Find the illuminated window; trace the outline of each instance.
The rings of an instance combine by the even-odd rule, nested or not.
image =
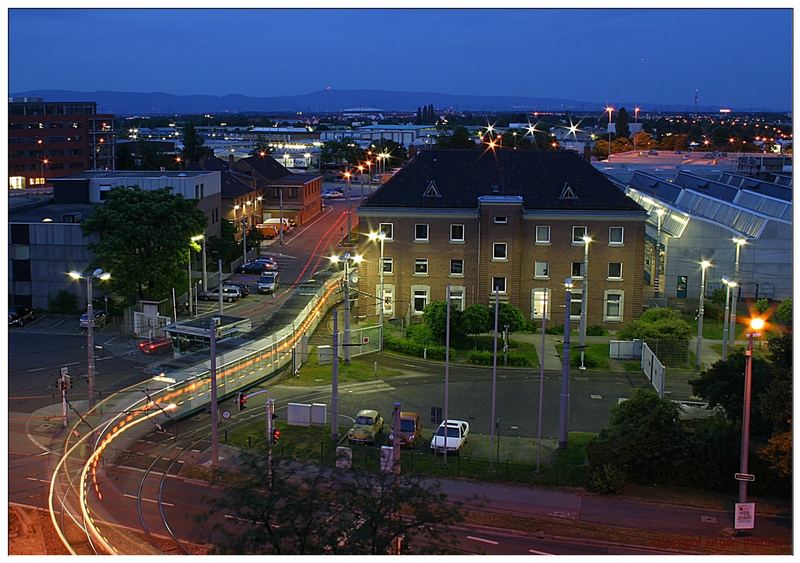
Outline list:
[[[10,176],[9,179],[9,189],[24,189],[25,185],[25,178],[22,176]]]

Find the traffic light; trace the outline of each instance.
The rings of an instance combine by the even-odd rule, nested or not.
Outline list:
[[[65,383],[65,387],[66,389],[70,389],[73,387],[74,383],[71,376],[67,375],[64,376]]]
[[[247,401],[247,396],[243,393],[239,392],[238,394],[237,392],[237,406],[239,411],[245,410]]]
[[[280,430],[277,429],[273,429],[272,434],[272,444],[278,444],[280,437]]]

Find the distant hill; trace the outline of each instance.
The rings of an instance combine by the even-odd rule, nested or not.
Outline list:
[[[415,111],[417,107],[431,103],[437,108],[452,108],[459,111],[583,111],[596,111],[602,113],[605,104],[593,102],[551,98],[541,98],[525,96],[484,96],[449,94],[425,92],[405,92],[370,90],[344,90],[327,89],[301,95],[264,97],[256,97],[233,94],[222,96],[198,95],[178,95],[161,92],[122,92],[106,91],[84,92],[61,90],[35,90],[13,93],[14,97],[20,96],[39,97],[54,101],[97,101],[99,111],[121,115],[153,115],[176,114],[303,111],[308,112],[339,112],[345,108],[362,107],[380,108],[385,111]],[[694,111],[694,105],[642,104],[649,111]],[[717,107],[699,106],[698,111],[718,111]],[[631,113],[635,103],[626,103],[619,105],[627,107]]]

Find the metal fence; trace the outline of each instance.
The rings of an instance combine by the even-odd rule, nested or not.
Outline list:
[[[665,378],[665,366],[659,360],[648,345],[645,342],[642,347],[641,364],[642,370],[655,389],[661,399],[664,397]]]
[[[690,361],[689,348],[689,342],[685,340],[659,339],[646,339],[645,342],[657,357],[666,365],[674,367],[688,366]]]
[[[635,359],[640,359],[642,354],[642,347],[643,343],[641,340],[623,341],[611,340],[609,344],[609,357],[612,359],[628,360]]]
[[[165,336],[164,327],[172,322],[171,317],[160,315],[155,315],[134,311],[133,314],[133,325],[132,334],[137,337],[160,338]]]

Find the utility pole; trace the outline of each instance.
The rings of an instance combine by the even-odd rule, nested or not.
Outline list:
[[[558,449],[566,449],[568,441],[569,411],[569,400],[570,396],[569,385],[570,338],[570,319],[572,278],[565,279],[565,307],[564,336],[562,356],[562,375],[560,399]]]
[[[338,351],[339,344],[338,339],[338,311],[335,305],[332,309],[333,320],[332,365],[332,378],[331,415],[331,438],[334,443],[338,442]]]
[[[222,282],[222,259],[218,259],[218,309],[220,316],[223,312],[223,305]]]
[[[542,314],[541,335],[541,351],[539,359],[539,387],[538,410],[537,433],[537,473],[539,473],[540,467],[541,451],[542,429],[543,392],[544,362],[545,337],[547,310],[547,302],[548,290],[545,290]]]
[[[245,215],[242,219],[243,239],[243,265],[247,263],[247,246],[246,242],[247,236],[247,219]],[[220,287],[221,289],[221,284]]]
[[[345,267],[344,290],[344,357],[344,361],[347,366],[350,362],[350,346],[351,341],[350,324],[350,303],[349,286],[350,280],[349,265],[350,257],[349,253],[345,253]]]
[[[206,242],[206,238],[207,237],[203,236],[202,241],[202,256],[203,278],[202,276],[203,282],[203,291],[208,291],[208,280],[207,265]]]
[[[92,291],[94,273],[87,276],[87,345],[87,375],[88,397],[88,408],[87,412],[91,412],[95,406],[95,369],[94,346],[94,335],[93,333],[95,320],[94,317]]]
[[[400,430],[401,419],[400,415],[401,411],[401,402],[394,402],[393,423],[394,430],[393,435],[393,441],[392,445],[393,449],[393,470],[395,477],[395,485],[398,485],[399,477],[401,470],[401,461],[400,438],[399,434],[401,429]]]
[[[283,187],[278,187],[279,193],[279,236],[280,246],[284,246],[284,238],[283,205]]]
[[[492,375],[491,398],[490,433],[490,451],[494,451],[495,435],[496,380],[497,364],[497,351],[498,329],[499,305],[499,290],[495,286],[495,311],[494,322],[493,345],[493,358]],[[446,447],[447,428],[445,426],[445,449]],[[494,468],[494,462],[490,461],[492,468]]]
[[[268,398],[266,402],[266,436],[268,452],[268,478],[269,488],[271,489],[273,485],[273,438],[274,428],[273,424],[275,407],[273,398]]]
[[[211,317],[209,329],[210,335],[210,368],[211,422],[211,464],[212,468],[217,468],[219,461],[218,412],[217,391],[216,354],[216,337],[221,318],[217,317]]]
[[[448,413],[449,401],[449,357],[450,335],[450,318],[451,302],[450,293],[451,287],[449,283],[446,287],[446,323],[445,346],[445,379],[444,402],[445,440],[443,451],[444,460],[444,464],[447,465],[447,445],[446,441]]]

